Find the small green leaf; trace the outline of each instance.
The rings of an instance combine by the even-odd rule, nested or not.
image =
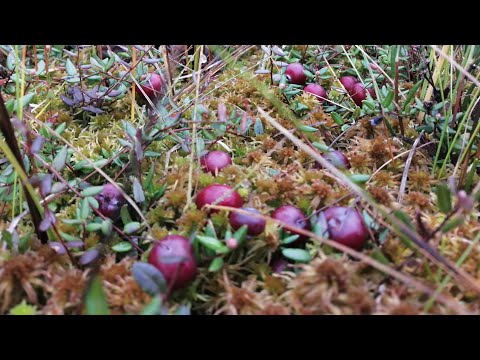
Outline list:
[[[298,128],[300,131],[308,133],[316,132],[318,129],[314,127],[306,125],[300,125]]]
[[[387,108],[392,102],[394,98],[394,93],[393,91],[389,91],[387,96],[382,100],[382,106],[385,108]]]
[[[125,242],[120,242],[112,246],[112,251],[113,250],[116,252],[127,252],[133,249],[132,245],[128,242],[124,241]]]
[[[205,236],[197,235],[196,237],[202,245],[209,249],[214,251],[217,252],[223,252],[226,248],[228,251],[228,249],[222,242],[215,238]]]
[[[423,83],[424,79],[422,79],[416,83],[410,90],[407,96],[403,106],[403,112],[407,112],[407,108],[411,103],[418,89],[422,83]]]
[[[22,106],[24,107],[28,105],[32,100],[35,95],[36,94],[32,92],[24,95],[22,101]]]
[[[79,214],[81,219],[87,219],[90,213],[90,209],[89,202],[87,197],[86,197],[82,199],[80,203],[80,210]]]
[[[345,123],[342,117],[338,113],[334,112],[333,112],[330,114],[332,118],[335,123],[341,126],[345,124]]]
[[[105,219],[107,220],[103,220],[101,224],[101,229],[102,233],[106,236],[110,235],[112,231],[112,221],[109,219]]]
[[[60,172],[65,166],[68,153],[67,149],[68,150],[66,145],[62,147],[55,157],[52,162],[52,166],[56,171]]]
[[[222,257],[216,257],[211,263],[208,269],[209,272],[218,272],[223,267],[224,263],[224,261]]]
[[[281,244],[284,245],[289,244],[297,240],[300,236],[301,235],[296,234],[287,237],[281,240]]]
[[[148,150],[144,152],[144,156],[147,157],[159,157],[163,154],[161,153],[149,150]]]
[[[372,258],[385,265],[388,265],[392,263],[389,260],[380,249],[375,249],[370,255]]]
[[[281,249],[283,256],[291,260],[298,262],[306,263],[310,262],[312,258],[309,252],[303,249],[285,248]]]
[[[247,225],[243,225],[233,234],[233,238],[235,238],[238,242],[238,244],[239,246],[244,243],[248,231],[248,227]]]
[[[88,232],[93,232],[98,231],[102,228],[102,224],[100,223],[90,223],[85,226],[87,227],[85,227]]]
[[[129,222],[131,223],[127,223],[124,227],[124,232],[127,234],[131,234],[139,230],[141,226],[142,225],[138,222]]]
[[[438,184],[435,189],[435,192],[437,196],[437,204],[440,210],[441,211],[446,214],[450,212],[452,208],[451,195],[450,191],[447,185],[443,184]]]
[[[68,74],[68,75],[72,76],[76,76],[77,74],[77,70],[75,66],[70,59],[67,59],[66,64],[66,70]]]
[[[68,242],[72,241],[76,241],[80,240],[79,238],[67,233],[65,233],[61,231],[59,231],[60,234],[62,238],[63,239]],[[80,220],[74,219],[76,220],[73,220],[78,222],[74,224],[83,224],[84,222],[84,220]],[[62,221],[68,224],[72,224],[74,223],[68,222],[65,221],[69,219],[64,219],[66,220]]]
[[[145,200],[145,195],[141,185],[139,181],[136,177],[134,177],[132,186],[133,190],[134,199],[136,203],[143,203]]]
[[[103,288],[102,283],[99,276],[97,274],[92,281],[88,290],[85,301],[85,309],[87,315],[109,315],[110,313],[108,305]]]
[[[442,226],[441,231],[444,233],[446,233],[455,228],[459,226],[464,223],[465,219],[465,217],[461,216],[457,216],[455,217],[454,217],[448,221]]]
[[[84,196],[93,196],[100,193],[103,189],[104,187],[103,185],[101,186],[92,186],[82,190],[81,195]]]
[[[395,210],[392,214],[396,217],[406,225],[412,229],[415,229],[412,223],[410,218],[407,214],[400,210]]]
[[[364,184],[369,180],[371,176],[367,174],[354,174],[349,176],[350,180],[357,184]]]
[[[163,301],[160,295],[155,295],[157,296],[154,296],[150,303],[145,306],[140,313],[140,315],[160,315],[162,308]]]
[[[257,118],[255,121],[254,127],[254,131],[256,135],[260,135],[264,133],[263,123],[262,122],[260,118]]]

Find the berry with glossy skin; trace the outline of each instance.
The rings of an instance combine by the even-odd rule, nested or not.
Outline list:
[[[356,209],[343,206],[335,206],[327,209],[319,215],[318,222],[322,221],[328,230],[328,234],[330,239],[356,250],[361,250],[369,236],[369,232],[361,214]]]
[[[208,204],[212,204],[216,202],[216,205],[228,206],[233,207],[239,208],[243,206],[244,201],[237,191],[233,190],[232,186],[220,184],[213,184],[208,186],[202,190],[197,194],[196,200],[196,204],[199,209]],[[216,212],[218,210],[212,210],[212,212]],[[217,202],[221,197],[223,199]]]
[[[148,258],[148,262],[159,270],[164,276],[168,286],[173,290],[184,287],[190,283],[195,277],[197,273],[197,266],[192,245],[188,239],[182,236],[176,235],[169,235],[155,242]]]
[[[339,79],[339,80],[347,91],[348,92],[350,93],[351,90],[356,83],[358,83],[358,79],[353,76],[344,76]]]
[[[293,64],[289,64],[286,68],[285,74],[287,77],[290,83],[302,85],[306,83],[307,78],[304,72],[304,70],[302,64],[298,63],[291,63]]]
[[[229,218],[229,222],[233,229],[238,230],[242,225],[247,225],[248,228],[247,233],[253,236],[258,235],[264,231],[266,222],[263,219],[231,211]],[[245,208],[241,209],[257,214],[261,214],[258,210],[254,208]]]
[[[374,90],[370,88],[371,89],[365,89],[364,85],[361,83],[356,83],[351,89],[350,93],[349,91],[351,97],[357,106],[361,106],[363,101],[367,98],[367,90],[373,98],[374,94]]]
[[[304,91],[313,95],[322,103],[324,102],[324,97],[325,99],[327,98],[327,94],[325,90],[321,85],[315,84],[308,84],[304,89]]]
[[[95,199],[98,201],[99,205],[98,211],[107,217],[112,218],[110,219],[115,220],[120,216],[121,207],[125,204],[126,200],[118,189],[112,184],[109,183],[104,186],[103,190],[99,194],[95,195]]]
[[[156,73],[151,73],[149,78],[145,82],[144,84],[140,84],[146,95],[152,100],[161,96],[164,95],[164,87],[166,86],[166,82],[164,78],[160,74]],[[137,90],[140,94],[143,98],[143,93],[139,90]]]
[[[336,151],[332,151],[322,154],[322,158],[323,157],[333,165],[337,168],[343,170],[348,169],[351,167],[350,163],[348,159],[341,151],[335,150]],[[323,167],[317,162],[316,161],[314,167],[319,169]]]
[[[278,208],[272,213],[271,217],[277,220],[279,220],[288,224],[305,230],[309,230],[309,224],[304,213],[298,208],[294,206],[290,205],[283,205]],[[300,237],[297,241],[293,242],[294,244],[299,240],[304,241],[306,240],[306,237],[300,234]],[[294,233],[299,234],[294,231],[291,232]]]
[[[224,168],[231,164],[232,164],[232,160],[229,154],[225,152],[221,151],[211,151],[200,159],[200,162],[204,170],[211,172],[214,176],[218,170],[219,171]]]

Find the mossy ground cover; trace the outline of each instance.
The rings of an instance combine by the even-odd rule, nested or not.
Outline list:
[[[0,46],[0,87],[22,156],[25,171],[43,219],[36,227],[31,218],[19,162],[9,157],[4,136],[0,164],[0,314],[185,314],[434,314],[479,313],[480,279],[478,153],[479,86],[477,65],[480,55],[479,46],[344,46],[340,45],[264,46],[58,46]],[[183,235],[192,242],[199,273],[188,286],[173,292],[165,291],[158,277],[142,268],[155,241],[171,234]],[[265,231],[253,237],[230,227],[228,210],[198,209],[195,200],[198,193],[210,184],[228,184],[237,191],[247,207],[258,209],[266,221]],[[368,239],[358,252],[338,245],[316,223],[323,209],[347,205],[360,213],[368,229]],[[291,238],[293,229],[269,217],[276,208],[286,204],[297,206],[305,215],[309,225],[305,243]],[[115,182],[125,198],[117,219],[109,219],[99,212],[98,194],[107,182]],[[325,100],[303,91],[304,85],[292,84],[285,74],[286,65],[298,62],[303,66],[306,82],[319,84],[328,92]],[[199,158],[212,149],[229,153],[234,163],[213,174],[202,170]],[[338,79],[346,75],[354,76],[366,89],[373,89],[358,106]],[[351,165],[347,170],[322,163],[322,154],[330,150],[341,151]],[[166,82],[156,97],[143,96],[151,72],[160,73]],[[225,245],[234,236],[242,245],[232,249]],[[47,233],[48,243],[42,244],[38,232]]]

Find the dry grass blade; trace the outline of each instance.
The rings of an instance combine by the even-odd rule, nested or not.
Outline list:
[[[401,183],[397,200],[400,204],[402,203],[407,183],[409,168],[410,170],[411,163],[417,147],[423,135],[423,131],[421,133],[415,141],[409,153],[407,160],[405,164],[404,171],[402,177]]]

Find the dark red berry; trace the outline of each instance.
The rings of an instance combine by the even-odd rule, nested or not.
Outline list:
[[[156,73],[151,73],[147,80],[142,84],[140,84],[146,95],[152,100],[161,96],[164,95],[164,87],[166,86],[166,82],[164,78],[160,74]],[[138,90],[141,96],[143,97],[142,91]]]
[[[325,98],[327,98],[327,94],[325,90],[321,85],[315,84],[308,84],[304,89],[304,91],[313,95],[321,102],[319,103],[323,103]]]
[[[301,85],[305,84],[307,78],[304,72],[304,70],[302,64],[298,63],[293,63],[288,65],[286,69],[285,74],[290,82],[294,84],[298,84]]]
[[[148,262],[159,270],[165,278],[169,287],[173,290],[184,287],[190,283],[195,277],[197,273],[197,266],[192,245],[188,239],[182,236],[176,235],[169,235],[155,242],[148,258]]]
[[[112,184],[108,183],[109,184],[104,185],[103,190],[99,194],[95,195],[95,199],[98,201],[99,205],[98,211],[107,217],[112,218],[110,219],[115,220],[120,216],[121,207],[125,204],[126,200],[118,189]]]
[[[196,204],[199,209],[208,204],[214,204],[218,205],[234,207],[239,208],[243,206],[244,201],[240,195],[229,185],[217,184],[213,184],[208,186],[199,192],[196,199]],[[221,197],[223,199],[217,202]],[[216,210],[212,210],[212,212],[216,212]]]
[[[347,91],[348,93],[349,91],[350,94],[351,90],[356,83],[358,83],[358,79],[353,76],[344,76],[339,79],[339,80]]]
[[[317,222],[322,222],[323,227],[326,227],[327,232],[330,239],[356,250],[361,250],[369,236],[369,232],[361,214],[356,209],[342,206],[338,206],[336,207],[331,207],[320,213]]]
[[[342,170],[347,169],[351,167],[350,163],[348,159],[341,151],[335,150],[336,151],[332,151],[322,154],[322,158],[323,157],[333,165],[337,168]],[[322,168],[322,166],[317,162],[316,161],[314,167],[317,168]]]
[[[371,95],[373,98],[374,93],[373,89],[365,89],[364,85],[361,83],[356,83],[351,89],[350,93],[349,91],[351,97],[357,106],[361,106],[363,101],[367,98],[367,90]]]
[[[233,229],[238,230],[242,225],[247,225],[248,229],[248,234],[253,236],[258,235],[264,231],[266,222],[261,218],[259,218],[239,213],[240,212],[231,212],[229,218],[229,222]],[[258,210],[254,208],[243,208],[241,209],[256,214],[261,214]]]
[[[272,213],[271,217],[277,220],[284,222],[288,224],[305,230],[309,230],[309,225],[305,215],[300,209],[294,206],[290,205],[283,205],[278,208]],[[299,240],[306,241],[306,237],[299,233],[291,230],[291,233],[296,234],[300,234]],[[292,243],[296,243],[298,241]]]
[[[219,171],[224,168],[231,164],[232,164],[232,160],[229,154],[222,151],[211,151],[200,159],[200,162],[202,166],[206,171],[211,172],[214,176],[218,170]]]

